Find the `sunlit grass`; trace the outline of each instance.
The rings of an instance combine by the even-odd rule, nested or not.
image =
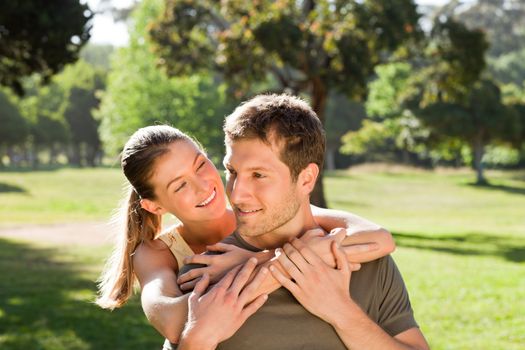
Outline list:
[[[398,248],[394,255],[408,287],[417,319],[433,349],[521,349],[525,343],[525,319],[522,315],[525,305],[525,172],[490,172],[491,186],[483,187],[472,186],[472,173],[457,172],[431,173],[403,169],[394,171],[355,171],[334,173],[326,179],[327,196],[331,205],[349,210],[382,224],[393,232]]]
[[[2,209],[0,213],[0,225],[26,223],[44,224],[66,222],[107,220],[111,215],[111,211],[117,206],[123,192],[124,178],[119,169],[104,168],[90,169],[66,169],[32,172],[0,172],[0,199],[2,203]]]

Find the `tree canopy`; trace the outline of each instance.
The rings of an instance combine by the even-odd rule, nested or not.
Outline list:
[[[93,16],[88,6],[77,1],[63,0],[48,1],[44,0],[33,0],[29,1],[2,1],[0,5],[0,84],[10,87],[19,95],[23,94],[21,78],[38,72],[46,83],[53,74],[58,72],[68,63],[72,63],[77,59],[80,48],[88,41],[91,26],[89,22]]]
[[[251,93],[254,83],[264,81],[271,75],[277,84],[276,90],[308,95],[313,108],[324,124],[325,109],[330,91],[338,91],[353,99],[361,99],[366,95],[367,81],[375,66],[420,36],[416,7],[412,0],[319,1],[271,0],[255,1],[204,1],[168,0],[164,13],[151,27],[150,34],[155,44],[155,52],[160,58],[159,63],[165,67],[170,75],[187,74],[204,69],[214,69],[223,74],[239,99]],[[325,207],[321,178],[311,198],[314,203]]]

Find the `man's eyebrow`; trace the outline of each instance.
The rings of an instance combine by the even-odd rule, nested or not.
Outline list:
[[[167,183],[166,189],[168,189],[171,184],[181,179],[182,177],[182,175],[176,177]],[[195,164],[200,155],[203,153],[199,152],[198,151],[193,161],[192,166],[192,168]]]
[[[261,166],[252,166],[254,167],[250,167],[245,170],[250,171],[263,171],[267,172],[268,171],[272,171],[272,169],[267,167]]]

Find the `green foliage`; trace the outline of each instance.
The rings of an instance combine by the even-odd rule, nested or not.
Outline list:
[[[427,55],[437,63],[431,70],[432,80],[439,90],[439,96],[430,95],[426,97],[434,100],[458,102],[468,94],[471,87],[480,77],[486,65],[485,59],[485,55],[488,45],[483,31],[476,29],[470,30],[465,25],[450,18],[444,20],[438,19],[434,24],[431,34],[431,43]]]
[[[417,23],[418,17],[414,3],[408,0],[386,1],[379,0],[336,2],[325,1],[299,2],[289,0],[248,2],[226,2],[169,0],[163,15],[152,27],[150,32],[155,44],[155,50],[162,59],[170,74],[186,74],[201,69],[215,68],[223,72],[228,80],[236,86],[240,95],[247,94],[252,83],[266,79],[268,73],[274,74],[282,89],[289,88],[296,92],[304,91],[316,84],[325,98],[328,91],[335,88],[350,96],[364,96],[366,89],[366,80],[383,53],[395,51],[403,44],[419,35]],[[312,97],[314,108],[318,107],[314,91]],[[319,115],[325,111],[316,108]]]
[[[519,144],[519,119],[514,108],[504,104],[499,87],[495,82],[482,76],[485,65],[485,52],[488,46],[483,33],[479,30],[470,30],[464,25],[450,18],[437,20],[433,30],[430,45],[427,51],[426,65],[411,79],[409,91],[405,96],[405,103],[430,131],[430,138],[435,142],[442,142],[456,137],[471,148],[474,166],[477,171],[477,183],[484,183],[482,159],[487,145],[497,141],[509,142],[514,145]]]
[[[325,125],[326,136],[327,140],[327,146],[337,148],[340,146],[342,136],[349,130],[358,130],[361,126],[362,122],[366,117],[366,113],[363,104],[350,100],[345,96],[341,94],[332,94],[328,101],[326,114],[327,118]]]
[[[486,33],[490,43],[490,48],[487,52],[489,56],[495,58],[513,52],[521,50],[525,48],[525,3],[521,0],[475,0],[465,4],[459,1],[451,1],[444,10],[445,16],[454,16],[455,20],[465,23],[469,29],[481,29]]]
[[[14,145],[25,139],[28,133],[28,126],[26,121],[20,113],[14,99],[8,91],[0,90],[0,146]],[[0,154],[0,167],[2,163]]]
[[[374,154],[379,154],[386,150],[391,150],[392,148],[391,140],[395,137],[395,132],[392,128],[388,128],[387,123],[377,122],[369,120],[364,120],[361,128],[357,131],[351,131],[345,134],[342,138],[341,152],[345,154],[362,155],[367,153]]]
[[[489,60],[490,65],[489,66],[490,71],[494,78],[504,84],[513,83],[519,86],[521,86],[525,80],[525,48],[518,51],[514,51]]]
[[[402,157],[404,162],[409,162],[410,155],[416,155],[421,160],[428,156],[429,151],[425,143],[429,131],[422,127],[420,121],[412,115],[409,111],[405,111],[402,116],[381,121],[364,120],[362,128],[356,131],[351,131],[345,134],[342,138],[341,152],[345,154],[364,156],[365,160],[370,161],[395,161]]]
[[[402,106],[400,98],[407,87],[409,78],[413,71],[409,63],[401,62],[382,65],[378,65],[375,69],[376,76],[378,77],[369,84],[369,94],[366,103],[366,109],[368,116],[377,119],[383,119],[395,117],[399,117],[402,112]]]
[[[40,73],[46,83],[53,74],[60,71],[65,64],[73,62],[77,59],[79,51],[89,38],[90,22],[93,15],[86,4],[76,1],[68,1],[64,0],[56,1],[33,0],[23,2],[3,1],[0,6],[0,84],[12,87],[18,94],[23,95],[21,78],[36,73]]]
[[[130,35],[130,46],[116,51],[112,59],[112,69],[109,75],[107,88],[102,97],[102,102],[97,114],[101,121],[101,136],[104,141],[104,146],[109,154],[114,155],[119,152],[131,134],[139,128],[157,123],[165,123],[170,124],[194,136],[207,148],[212,158],[218,159],[223,154],[222,127],[223,117],[232,109],[227,101],[225,85],[209,74],[204,74],[170,78],[160,69],[156,67],[157,59],[149,50],[149,43],[144,34],[147,23],[157,16],[162,9],[162,1],[143,1],[133,15],[136,25]]]
[[[489,167],[502,168],[515,166],[519,163],[520,159],[519,152],[518,150],[503,146],[488,146],[485,154],[483,158],[483,162]]]
[[[369,84],[370,92],[366,104],[367,113],[371,120],[366,120],[361,130],[347,133],[343,138],[343,145],[340,150],[344,153],[365,156],[365,160],[397,160],[401,154],[404,161],[408,162],[409,154],[417,155],[421,160],[429,155],[425,143],[428,136],[428,132],[408,109],[403,106],[402,99],[409,85],[409,77],[413,70],[409,63],[399,62],[376,66],[376,72],[377,78]]]
[[[103,45],[97,44],[89,43],[84,46],[80,52],[80,58],[91,65],[106,72],[110,70],[110,57],[112,53],[115,49],[112,45]]]

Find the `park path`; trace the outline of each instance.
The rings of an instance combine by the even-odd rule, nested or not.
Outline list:
[[[106,245],[111,243],[110,234],[110,226],[105,222],[80,222],[76,223],[67,223],[40,225],[22,225],[24,224],[2,227],[0,227],[0,238],[7,238],[38,243],[54,245],[75,245],[98,246]]]

